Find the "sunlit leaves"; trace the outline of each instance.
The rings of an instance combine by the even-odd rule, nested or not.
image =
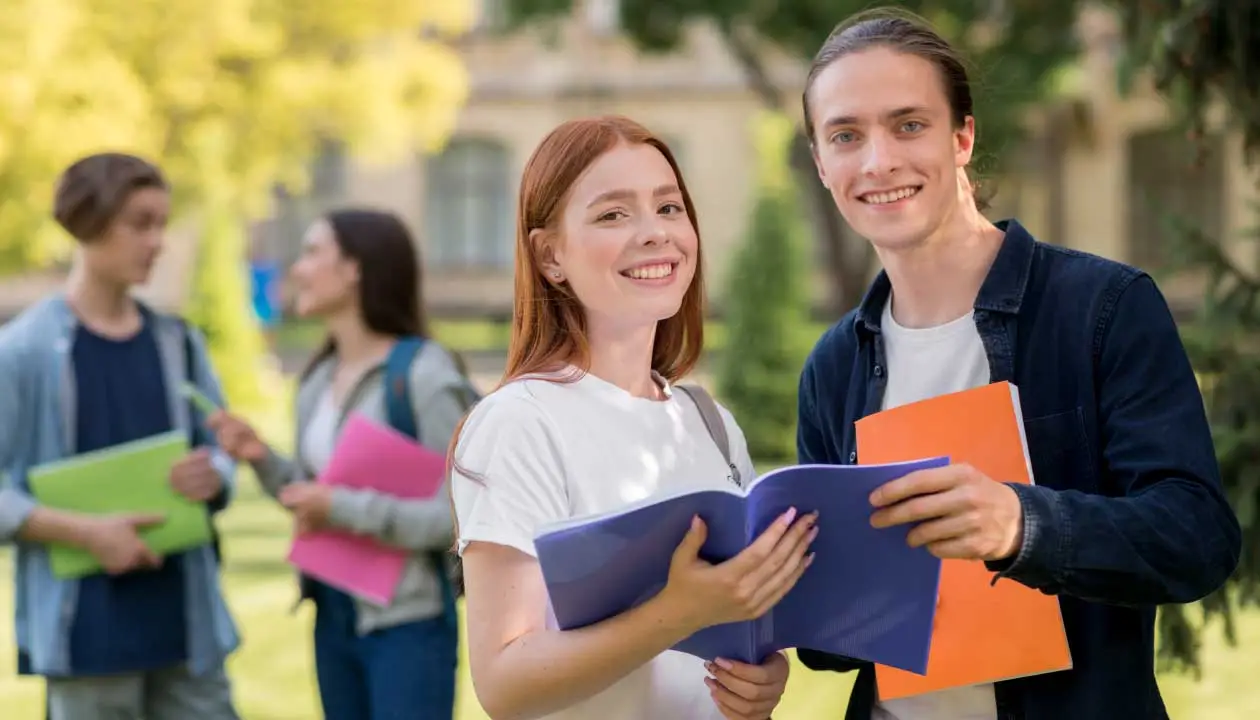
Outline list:
[[[173,180],[182,208],[213,195],[217,203],[250,216],[266,212],[271,190],[278,181],[301,191],[310,159],[321,137],[334,136],[368,160],[390,160],[412,151],[437,148],[449,134],[467,91],[467,77],[458,56],[442,39],[466,28],[473,18],[470,0],[363,0],[353,3],[307,2],[300,0],[130,0],[8,0],[0,17],[0,194],[0,272],[40,265],[64,256],[70,243],[48,220],[53,181],[63,166],[84,153],[109,148],[137,152],[158,160]]]

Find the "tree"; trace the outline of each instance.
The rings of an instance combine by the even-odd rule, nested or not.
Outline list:
[[[1161,664],[1166,668],[1199,672],[1200,634],[1210,620],[1220,619],[1228,642],[1234,643],[1233,602],[1254,607],[1260,600],[1260,282],[1253,267],[1244,267],[1229,251],[1225,238],[1210,237],[1181,219],[1172,216],[1174,266],[1205,278],[1203,299],[1193,317],[1182,323],[1182,334],[1193,363],[1200,374],[1224,485],[1244,529],[1241,564],[1226,587],[1202,602],[1202,621],[1194,624],[1180,605],[1160,609]],[[1260,32],[1260,6],[1228,0],[1173,1],[1167,0],[1113,0],[1124,24],[1125,52],[1120,65],[1122,86],[1129,89],[1143,75],[1172,103],[1191,138],[1202,137],[1213,106],[1224,106],[1229,124],[1241,132],[1247,165],[1255,169],[1260,158],[1260,46],[1254,42]],[[1260,231],[1247,231],[1253,241]]]
[[[1000,161],[1019,138],[1023,119],[1032,104],[1052,93],[1059,70],[1076,55],[1075,28],[1078,2],[981,2],[973,0],[907,0],[893,4],[925,16],[972,61],[977,110],[979,156],[975,165],[982,174],[993,175],[1003,169]],[[643,51],[660,52],[678,48],[694,21],[706,21],[716,28],[731,55],[742,68],[749,87],[767,110],[800,116],[800,96],[787,91],[772,80],[766,63],[771,47],[807,65],[838,22],[872,5],[866,0],[620,0],[621,27]],[[865,289],[874,259],[870,245],[848,229],[826,189],[818,181],[809,145],[803,133],[796,133],[790,157],[817,246],[823,248],[832,282],[830,310],[834,315],[856,305]],[[562,17],[572,11],[573,0],[508,0],[510,27]]]
[[[13,0],[0,18],[0,136],[0,270],[17,271],[65,259],[72,245],[48,218],[53,180],[63,167],[82,154],[108,148],[135,152],[157,160],[174,184],[177,211],[197,224],[201,239],[191,316],[206,328],[231,400],[247,404],[260,397],[265,384],[253,364],[263,347],[244,289],[244,223],[266,213],[276,184],[302,191],[310,158],[322,140],[336,137],[369,162],[405,151],[434,149],[448,136],[467,91],[464,67],[442,36],[462,30],[471,20],[471,4],[454,0],[307,3],[294,0],[241,0],[215,3],[192,0]]]
[[[809,349],[805,335],[809,311],[803,243],[805,231],[797,205],[787,158],[793,132],[792,122],[780,114],[766,113],[753,124],[760,165],[758,170],[759,192],[746,239],[736,256],[726,290],[728,314],[728,341],[722,355],[718,381],[720,395],[741,422],[751,456],[758,460],[782,461],[795,457],[795,429],[797,385],[801,366]]]

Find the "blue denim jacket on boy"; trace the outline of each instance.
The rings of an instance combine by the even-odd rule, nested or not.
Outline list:
[[[76,403],[70,352],[77,322],[63,295],[58,294],[34,305],[0,329],[0,542],[15,546],[15,575],[16,637],[19,650],[29,658],[32,673],[62,677],[70,672],[69,634],[77,601],[78,581],[57,579],[52,573],[44,545],[19,541],[16,536],[36,503],[27,490],[26,476],[29,468],[73,454]],[[214,550],[208,546],[188,553],[184,563],[190,672],[196,675],[218,668],[239,643],[238,633],[221,593]],[[176,427],[186,430],[191,426],[188,405],[177,390],[185,375],[185,324],[176,318],[151,312],[170,402],[170,414]],[[196,385],[211,399],[221,403],[221,392],[199,334],[191,330]],[[223,477],[225,492],[211,510],[220,511],[232,497],[235,465],[226,455],[215,450],[212,461]]]
[[[1015,559],[988,565],[1005,582],[1018,582],[1060,598],[1074,669],[996,683],[998,720],[1166,719],[1153,668],[1156,605],[1194,602],[1222,586],[1238,564],[1241,542],[1239,524],[1224,494],[1200,391],[1168,306],[1150,276],[1136,269],[1089,254],[1036,242],[1015,220],[998,223],[1007,235],[974,304],[974,318],[989,358],[992,381],[1010,381],[1018,385],[1036,486],[1014,485],[1024,512],[1024,539]],[[881,272],[860,305],[821,337],[802,372],[799,399],[798,455],[801,463],[857,463],[854,421],[879,410],[887,379],[879,318],[892,286]],[[812,669],[860,670],[846,720],[866,720],[876,693],[872,665],[816,652],[800,651],[800,660]]]

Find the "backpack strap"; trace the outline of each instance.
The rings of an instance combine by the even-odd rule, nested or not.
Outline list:
[[[399,339],[391,349],[385,364],[385,382],[387,418],[390,426],[399,432],[419,442],[419,429],[411,398],[410,377],[410,367],[425,343],[424,337],[407,336]]]
[[[412,364],[425,344],[425,337],[405,336],[397,340],[386,359],[384,373],[386,413],[388,423],[393,429],[419,443],[420,439],[418,423],[412,402],[410,386],[410,373]],[[457,627],[456,597],[459,593],[459,582],[451,577],[452,573],[462,577],[457,561],[455,568],[448,568],[447,552],[439,551],[429,553],[439,580],[443,600],[444,618],[452,627]]]
[[[731,458],[730,442],[726,427],[715,401],[709,393],[702,386],[695,384],[673,386],[675,390],[680,390],[690,398],[696,406],[709,433],[721,452],[732,473],[732,478],[736,485],[742,486],[742,480],[738,468]]]

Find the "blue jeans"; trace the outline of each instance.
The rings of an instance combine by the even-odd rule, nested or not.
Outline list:
[[[314,634],[315,665],[325,720],[448,720],[453,719],[457,661],[458,627],[445,617],[406,623],[360,636],[355,631],[356,612],[351,596],[317,582],[315,597],[317,611]]]

